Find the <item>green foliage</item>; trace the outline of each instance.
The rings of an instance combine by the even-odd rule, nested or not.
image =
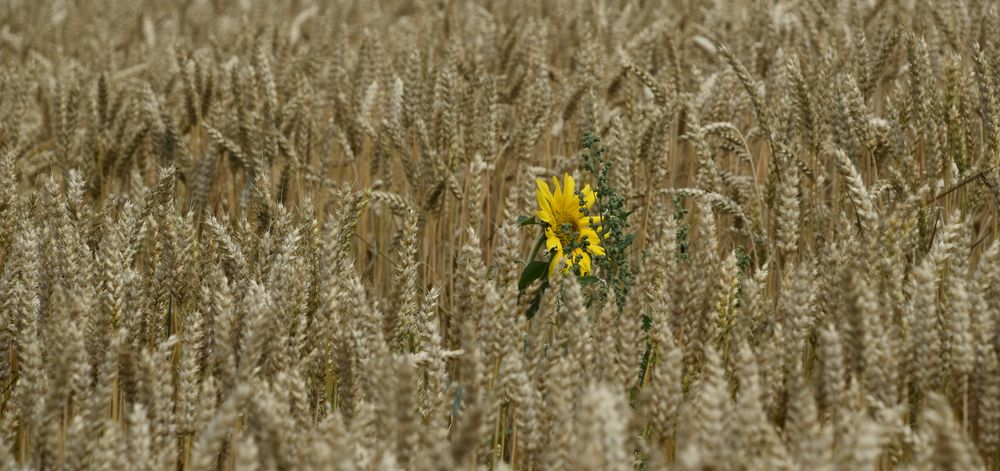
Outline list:
[[[602,306],[606,301],[610,290],[614,290],[618,310],[623,307],[635,278],[628,260],[628,250],[635,238],[634,232],[630,232],[628,219],[632,212],[627,209],[627,203],[621,192],[610,180],[612,161],[605,156],[606,148],[599,146],[600,139],[592,133],[586,133],[582,140],[584,169],[592,175],[596,185],[594,192],[597,200],[592,210],[600,217],[600,226],[596,228],[605,252],[603,257],[591,256],[593,273],[577,277],[581,287],[594,286],[595,297],[588,300],[588,305],[596,299]],[[526,315],[530,319],[537,312],[541,298],[549,285],[547,267],[555,254],[551,252],[545,261],[535,259],[545,241],[544,232],[536,242],[518,281],[518,291],[522,294],[535,282],[541,280],[542,284],[534,293]],[[563,227],[560,231],[572,234],[563,249],[564,256],[569,257],[577,247],[589,253],[588,240],[579,238],[570,227]],[[547,225],[533,216],[519,216],[515,222],[520,226],[538,225],[543,227]],[[580,257],[569,260],[571,273],[580,274]],[[587,212],[584,194],[578,192],[582,214]]]
[[[601,303],[605,302],[609,287],[614,291],[619,309],[623,307],[636,275],[631,271],[628,259],[628,250],[635,238],[634,232],[630,232],[628,219],[632,212],[627,209],[627,201],[611,180],[612,161],[606,157],[607,148],[599,145],[601,138],[589,132],[584,135],[581,143],[583,150],[584,169],[591,173],[596,183],[595,193],[597,200],[595,205],[597,213],[601,218],[601,228],[598,232],[607,256],[594,258],[594,264],[600,268],[600,274],[605,282],[600,284],[598,294]]]
[[[528,216],[522,215],[518,216],[516,222],[519,227],[524,227],[530,225],[542,225],[542,222],[534,216]]]
[[[683,206],[683,197],[679,195],[673,195],[672,202],[674,208],[673,219],[677,222],[676,239],[676,250],[675,257],[678,262],[688,259],[689,238],[690,224],[682,222],[684,217],[689,211]]]
[[[737,266],[741,273],[746,273],[750,268],[752,264],[752,258],[750,254],[745,247],[741,246],[736,246],[735,250],[736,260]]]
[[[518,290],[522,292],[532,283],[537,280],[544,277],[547,273],[548,263],[540,260],[531,260],[527,264],[520,277],[518,284]]]
[[[541,301],[545,293],[550,285],[547,278],[543,278],[542,284],[540,286],[533,296],[525,313],[526,319],[530,320],[536,315],[541,305]]]
[[[548,271],[548,261],[535,260],[537,254],[544,243],[545,238],[543,233],[537,240],[527,260],[526,265],[519,278],[518,285],[519,298],[528,287],[538,280],[542,280],[542,284],[538,290],[534,293],[532,300],[525,314],[527,319],[532,319],[537,312],[541,304],[541,299],[549,284],[547,279]],[[533,224],[542,224],[534,217],[520,216],[517,223],[522,227]]]

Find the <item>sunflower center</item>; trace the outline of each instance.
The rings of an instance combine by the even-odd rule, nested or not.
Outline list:
[[[556,223],[552,230],[564,248],[568,248],[576,241],[579,236],[580,230],[576,219],[569,214],[561,213],[555,213],[554,218]]]

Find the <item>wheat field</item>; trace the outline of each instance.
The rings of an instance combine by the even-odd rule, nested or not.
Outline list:
[[[970,0],[5,0],[0,7],[0,348],[0,459],[3,469],[210,470],[861,470],[1000,469],[1000,4]]]

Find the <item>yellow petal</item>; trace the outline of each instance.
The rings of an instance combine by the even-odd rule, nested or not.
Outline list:
[[[547,223],[551,226],[554,225],[554,217],[550,211],[546,209],[536,211],[536,216],[541,220]]]
[[[597,256],[605,256],[606,254],[604,248],[599,245],[595,244],[592,244],[588,246],[588,250],[593,254]]]
[[[552,194],[546,182],[542,179],[536,178],[536,184],[538,188],[537,193],[540,197],[544,195],[547,199],[551,199]]]
[[[591,259],[589,255],[585,253],[581,253],[579,260],[580,274],[584,276],[590,273],[591,269]]]
[[[564,173],[564,179],[565,185],[563,189],[563,193],[564,197],[567,201],[575,201],[575,182],[572,176],[568,174]],[[577,200],[575,206],[578,206],[578,202]]]
[[[583,216],[578,219],[577,224],[582,227],[593,227],[601,222],[601,216]]]
[[[600,245],[600,239],[597,233],[593,229],[585,228],[581,230],[580,236],[588,241],[588,251],[596,255],[601,256],[605,255],[605,251]]]
[[[547,251],[551,251],[553,248],[557,248],[561,253],[562,247],[561,242],[556,235],[550,228],[545,230],[546,243],[546,247]]]
[[[553,198],[553,195],[550,190],[547,184],[541,179],[536,179],[536,183],[538,188],[536,192],[536,196],[540,207],[544,208],[550,203]]]
[[[585,206],[588,210],[592,207],[596,200],[596,196],[588,183],[583,189],[582,192],[585,202]]]
[[[563,255],[560,248],[553,257],[549,265],[549,277],[553,274],[557,266]]]

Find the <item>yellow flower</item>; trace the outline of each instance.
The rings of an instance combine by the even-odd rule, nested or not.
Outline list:
[[[544,180],[536,179],[539,209],[535,215],[546,224],[545,233],[547,250],[553,254],[549,267],[550,276],[561,265],[561,272],[566,273],[578,262],[580,275],[587,275],[591,270],[591,256],[605,256],[605,251],[600,245],[600,239],[593,226],[601,221],[599,217],[585,214],[595,204],[596,197],[589,184],[585,186],[580,193],[575,193],[575,182],[571,176],[564,174],[564,184],[561,186],[557,178],[553,176],[554,194]]]

